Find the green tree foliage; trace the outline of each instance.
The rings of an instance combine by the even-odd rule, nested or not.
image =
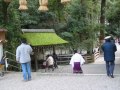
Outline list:
[[[0,5],[1,9],[0,14],[1,12],[0,17],[0,22],[1,20],[0,24],[0,28],[3,28],[7,30],[6,35],[7,43],[5,45],[5,50],[11,51],[11,52],[15,53],[16,46],[18,45],[20,33],[20,26],[21,28],[20,24],[21,26],[20,21],[20,14],[17,8],[14,7],[19,5],[15,3],[18,3],[18,0],[15,0],[10,3],[7,3],[2,0],[1,0]]]
[[[53,10],[54,6],[55,8],[58,2],[55,0],[49,0],[49,6],[48,4],[49,11],[48,12],[44,12],[38,11],[39,6],[39,2],[38,1],[40,0],[29,0],[28,3],[28,10],[23,12],[21,12],[21,20],[22,28],[42,28],[40,29],[45,28],[54,28],[54,26],[57,20],[57,16],[56,13],[57,13],[55,9],[54,8]],[[52,4],[56,4],[54,5],[52,7]]]
[[[64,38],[69,41],[72,48],[77,48],[91,49],[93,46],[94,41],[97,36],[99,30],[99,24],[98,24],[100,13],[100,1],[96,0],[71,0],[71,3],[67,5],[64,5],[60,3],[60,0],[49,0],[49,6],[48,4],[49,10],[48,12],[44,12],[38,11],[39,5],[39,0],[27,0],[28,4],[27,3],[28,9],[29,10],[24,11],[20,11],[18,10],[19,4],[18,0],[11,0],[13,1],[9,4],[7,4],[1,0],[2,4],[0,6],[3,11],[1,13],[0,18],[2,25],[1,23],[1,28],[3,25],[3,27],[8,29],[7,37],[8,39],[8,44],[12,45],[7,47],[9,47],[10,50],[10,47],[18,45],[18,40],[21,34],[21,28],[55,28],[55,29],[57,33],[58,34]],[[3,7],[7,7],[7,18],[3,19],[5,15],[3,14],[6,14],[2,8],[5,8]],[[7,21],[7,22],[4,21],[8,20]],[[64,9],[65,7],[65,11]]]
[[[92,49],[95,38],[96,38],[97,32],[99,29],[97,31],[96,27],[98,26],[98,22],[97,20],[98,16],[99,12],[98,14],[99,9],[97,8],[100,6],[96,4],[98,4],[97,0],[72,0],[72,2],[66,7],[65,12],[65,16],[66,24],[60,27],[64,27],[61,29],[65,29],[61,31],[63,31],[62,36],[66,38],[70,43],[73,48],[74,49],[83,48],[89,51],[93,51],[90,49]]]
[[[112,35],[120,37],[120,1],[118,0],[109,0],[107,3],[107,15],[106,13],[108,23],[107,26],[106,30],[106,34],[112,34]]]
[[[28,1],[27,7],[28,5],[28,10],[24,11],[21,11],[17,8],[19,8],[19,0],[13,0],[9,3],[7,3],[2,0],[0,0],[0,27],[3,28],[4,28],[8,30],[6,36],[8,38],[6,38],[8,42],[7,41],[5,48],[6,46],[6,49],[13,52],[13,51],[15,52],[16,47],[19,43],[19,41],[21,34],[21,28],[27,28],[25,29],[32,28],[54,28],[55,24],[59,22],[61,19],[62,21],[61,14],[62,16],[61,12],[61,8],[64,6],[61,4],[57,4],[60,3],[60,0],[49,0],[49,6],[48,4],[49,10],[48,12],[44,12],[38,11],[39,5],[39,0],[28,0],[27,3]]]
[[[5,29],[7,30],[6,34],[6,38],[7,42],[5,43],[4,44],[4,51],[6,51],[6,50],[10,52],[15,53],[16,49],[17,45],[18,46],[21,33],[20,29],[21,29],[20,14],[19,10],[18,9],[19,4],[18,0],[12,0],[12,1],[11,3],[7,3],[3,1],[5,0],[0,0],[0,28]],[[15,57],[15,56],[8,54],[7,53],[7,58],[10,58],[12,60],[16,60]],[[17,66],[16,63],[13,62],[9,62],[9,59],[8,62],[10,64],[12,63],[12,65]],[[13,69],[15,70],[15,68],[9,67],[10,70],[14,70]]]
[[[49,11],[53,12],[56,16],[57,20],[57,23],[60,22],[64,21],[64,11],[63,13],[64,7],[66,5],[61,4],[61,0],[49,0]]]
[[[2,2],[3,4],[2,0],[0,0],[0,27],[2,27],[3,21],[4,23],[3,18],[4,16],[3,11],[3,7]]]

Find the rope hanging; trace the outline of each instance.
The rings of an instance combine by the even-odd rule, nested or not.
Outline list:
[[[27,10],[28,9],[27,5],[27,1],[25,0],[19,0],[19,5],[20,3],[19,10]]]
[[[48,4],[48,0],[39,0],[39,4],[43,6],[47,6]]]
[[[38,10],[43,12],[48,11],[48,6],[47,8],[48,2],[48,0],[39,0],[40,8],[39,6]]]
[[[46,6],[40,6],[38,9],[38,10],[43,12],[48,11],[48,7]]]
[[[69,0],[61,0],[62,5],[63,4],[65,4],[71,1]]]

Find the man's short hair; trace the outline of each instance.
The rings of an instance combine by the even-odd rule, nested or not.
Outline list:
[[[26,38],[22,38],[21,41],[21,43],[27,43],[27,42]]]

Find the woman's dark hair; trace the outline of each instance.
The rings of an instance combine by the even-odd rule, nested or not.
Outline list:
[[[74,53],[77,53],[77,50],[74,50]]]
[[[56,55],[55,51],[54,53],[53,51],[53,55]]]
[[[50,56],[49,53],[46,57],[48,58]]]

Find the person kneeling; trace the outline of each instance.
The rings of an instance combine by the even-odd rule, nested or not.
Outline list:
[[[54,60],[52,56],[51,55],[47,55],[46,64],[47,62],[48,71],[51,67],[53,72],[54,70]]]
[[[73,73],[83,73],[81,66],[82,65],[83,65],[85,61],[82,56],[81,54],[77,53],[77,50],[74,50],[74,54],[71,58],[70,63],[73,69]]]

